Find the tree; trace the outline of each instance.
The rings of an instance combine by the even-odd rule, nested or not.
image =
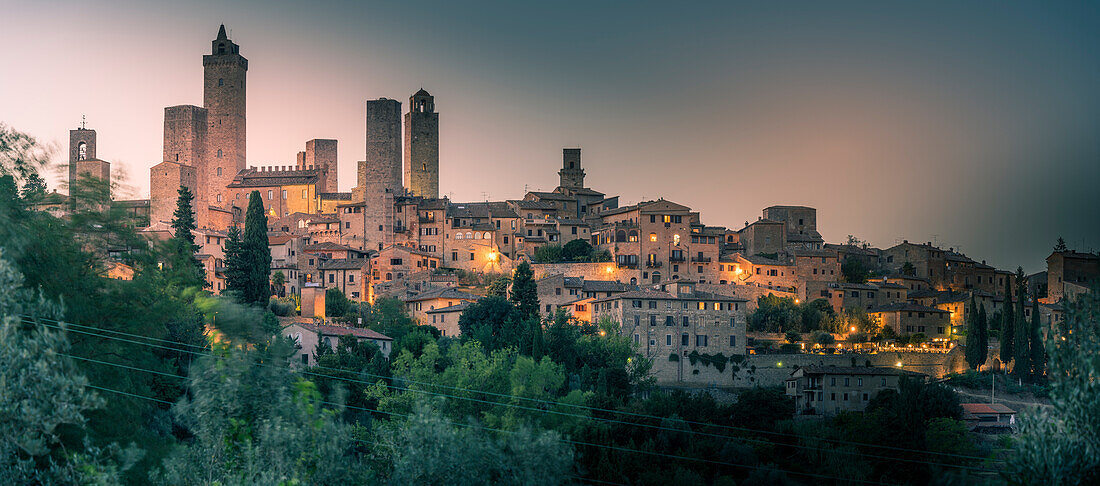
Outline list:
[[[965,354],[966,360],[970,368],[976,369],[980,368],[982,362],[986,351],[981,342],[978,318],[978,312],[976,308],[976,297],[972,294],[970,303],[968,308],[969,312],[966,318],[967,340]]]
[[[785,333],[785,340],[789,343],[793,344],[801,341],[802,337],[800,333],[796,331],[792,330]]]
[[[354,303],[350,301],[340,289],[336,288],[327,288],[325,294],[325,316],[331,319],[336,318],[344,318],[350,315],[355,311],[355,307]]]
[[[240,229],[234,225],[229,228],[227,232],[227,238],[224,250],[225,258],[224,262],[225,268],[225,293],[241,295],[247,285],[248,271],[244,257],[244,252]]]
[[[1013,308],[1013,293],[1011,283],[1011,279],[1006,279],[1005,288],[1005,298],[1001,314],[1002,319],[1000,329],[1000,359],[1002,364],[1006,370],[1009,362],[1013,359],[1014,351],[1014,335],[1016,324]]]
[[[529,263],[523,261],[515,269],[513,276],[513,280],[511,294],[511,301],[524,318],[539,318],[539,303],[537,291],[537,285],[533,278],[533,272]]]
[[[1019,267],[1016,275],[1017,291],[1016,308],[1014,312],[1013,350],[1014,366],[1014,373],[1018,376],[1026,376],[1030,370],[1030,340],[1031,334],[1028,328],[1028,324],[1024,314],[1024,300],[1026,288],[1026,284],[1021,266]]]
[[[502,275],[491,282],[487,288],[487,296],[507,297],[508,287],[511,282],[511,278],[506,275]]]
[[[286,277],[284,273],[280,270],[273,272],[271,279],[271,283],[275,288],[275,292],[281,297],[283,294],[283,287],[286,282]]]
[[[45,180],[36,172],[28,173],[21,191],[21,196],[25,201],[32,202],[38,202],[47,196],[47,186]]]
[[[256,305],[266,305],[270,295],[270,286],[269,281],[271,258],[270,248],[267,236],[267,217],[264,211],[261,195],[259,191],[251,191],[245,219],[245,227],[237,256],[239,258],[235,263],[241,265],[234,270],[240,272],[241,281],[231,289],[237,292],[237,297],[242,303]],[[227,279],[229,263],[227,254]]]
[[[194,257],[200,247],[194,243],[194,231],[197,227],[192,206],[193,196],[188,188],[181,185],[178,191],[177,207],[173,214],[171,225],[173,232],[171,244],[175,254],[170,264],[177,277],[184,280],[187,284],[205,286],[204,271],[200,262]]]
[[[907,261],[901,266],[900,272],[902,275],[915,276],[916,272],[915,266],[911,262]]]
[[[1059,237],[1053,250],[1055,252],[1062,252],[1067,251],[1066,241],[1061,237]]]
[[[533,258],[536,262],[543,263],[556,263],[562,261],[563,253],[562,246],[555,244],[548,244],[537,248],[534,252]]]
[[[978,311],[978,315],[976,320],[975,337],[976,341],[974,346],[980,349],[976,356],[977,360],[977,364],[976,369],[985,364],[987,360],[989,341],[989,336],[988,321],[984,304],[981,304]]]
[[[588,260],[593,251],[592,245],[586,239],[574,239],[565,244],[562,250],[562,258],[566,261],[583,261]]]
[[[1032,307],[1032,317],[1029,329],[1030,332],[1029,337],[1030,359],[1031,372],[1034,377],[1042,376],[1045,372],[1046,360],[1046,353],[1042,339],[1042,335],[1038,300],[1033,298]]]
[[[1049,371],[1051,407],[1036,407],[1025,410],[1020,417],[1020,433],[1016,442],[1016,456],[1007,463],[1009,471],[1006,475],[1011,484],[1025,485],[1034,484],[1071,485],[1100,483],[1100,382],[1096,378],[1100,373],[1100,293],[1090,292],[1067,304],[1066,318],[1061,326],[1052,326],[1046,343]]]
[[[848,255],[843,261],[841,267],[842,273],[848,283],[852,283],[861,284],[866,282],[870,275],[870,273],[864,266],[861,260]]]
[[[527,319],[519,310],[508,301],[500,297],[485,297],[469,305],[462,313],[459,318],[459,327],[464,340],[471,339],[480,341],[487,352],[508,347],[513,347],[520,349],[524,347],[523,336],[529,335],[524,325]]]

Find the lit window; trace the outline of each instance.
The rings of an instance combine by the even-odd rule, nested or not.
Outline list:
[[[656,233],[650,233],[650,235],[649,237],[651,242],[655,242],[657,241],[657,237]]]
[[[675,245],[679,245],[680,243],[680,236],[679,234],[675,234],[673,239]]]

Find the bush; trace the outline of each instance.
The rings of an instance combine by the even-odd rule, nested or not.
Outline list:
[[[668,360],[671,362],[679,362],[680,360],[680,355],[674,352],[670,354]]]
[[[562,261],[563,253],[562,245],[550,245],[548,244],[536,249],[532,257],[534,261],[541,263],[556,263]]]
[[[282,317],[296,315],[297,304],[292,298],[281,298],[279,299],[270,299],[269,304],[269,310],[277,316]]]

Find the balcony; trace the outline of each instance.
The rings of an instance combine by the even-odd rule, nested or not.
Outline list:
[[[421,215],[418,219],[419,223],[426,224],[435,223],[436,221],[434,217],[429,217]]]
[[[646,267],[649,268],[661,268],[663,264],[662,262],[658,261],[647,261],[646,263]]]
[[[616,263],[618,267],[633,268],[637,268],[638,264],[638,260],[636,255],[618,255],[616,259]]]
[[[670,256],[668,260],[672,263],[681,263],[686,261],[685,257],[681,256]]]
[[[406,227],[402,225],[394,225],[393,228],[393,232],[396,233],[405,233],[409,232],[409,228]]]
[[[706,257],[694,256],[696,257],[692,257],[691,261],[694,263],[709,263],[713,260],[712,259],[711,257]]]

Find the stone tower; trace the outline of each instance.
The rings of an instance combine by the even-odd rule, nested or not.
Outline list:
[[[338,193],[337,158],[337,140],[329,139],[314,139],[306,142],[306,151],[299,152],[298,169],[305,169],[310,166],[314,166],[319,171],[318,192]]]
[[[439,190],[439,132],[438,115],[434,108],[434,98],[425,89],[421,89],[410,98],[410,112],[405,114],[405,139],[404,172],[405,183],[412,194],[428,198],[438,198]]]
[[[359,163],[357,169],[357,188],[354,192],[357,200],[365,195],[370,187],[378,191],[400,194],[402,187],[401,126],[400,120],[401,108],[399,101],[384,98],[366,102],[366,147],[365,160]]]
[[[231,183],[237,173],[246,167],[246,74],[249,61],[239,54],[239,46],[227,38],[224,24],[213,41],[211,55],[203,55],[204,75],[204,106],[207,111],[206,155],[203,166],[197,166],[204,187],[199,190],[207,195],[207,203],[217,207],[225,207],[229,204],[226,187]]]
[[[559,172],[560,181],[559,186],[564,188],[575,189],[580,189],[584,187],[584,181],[585,173],[581,165],[581,148],[565,148],[563,151],[563,167]]]
[[[70,188],[77,178],[77,162],[82,161],[96,159],[96,131],[82,127],[70,131],[68,176],[68,181]]]

